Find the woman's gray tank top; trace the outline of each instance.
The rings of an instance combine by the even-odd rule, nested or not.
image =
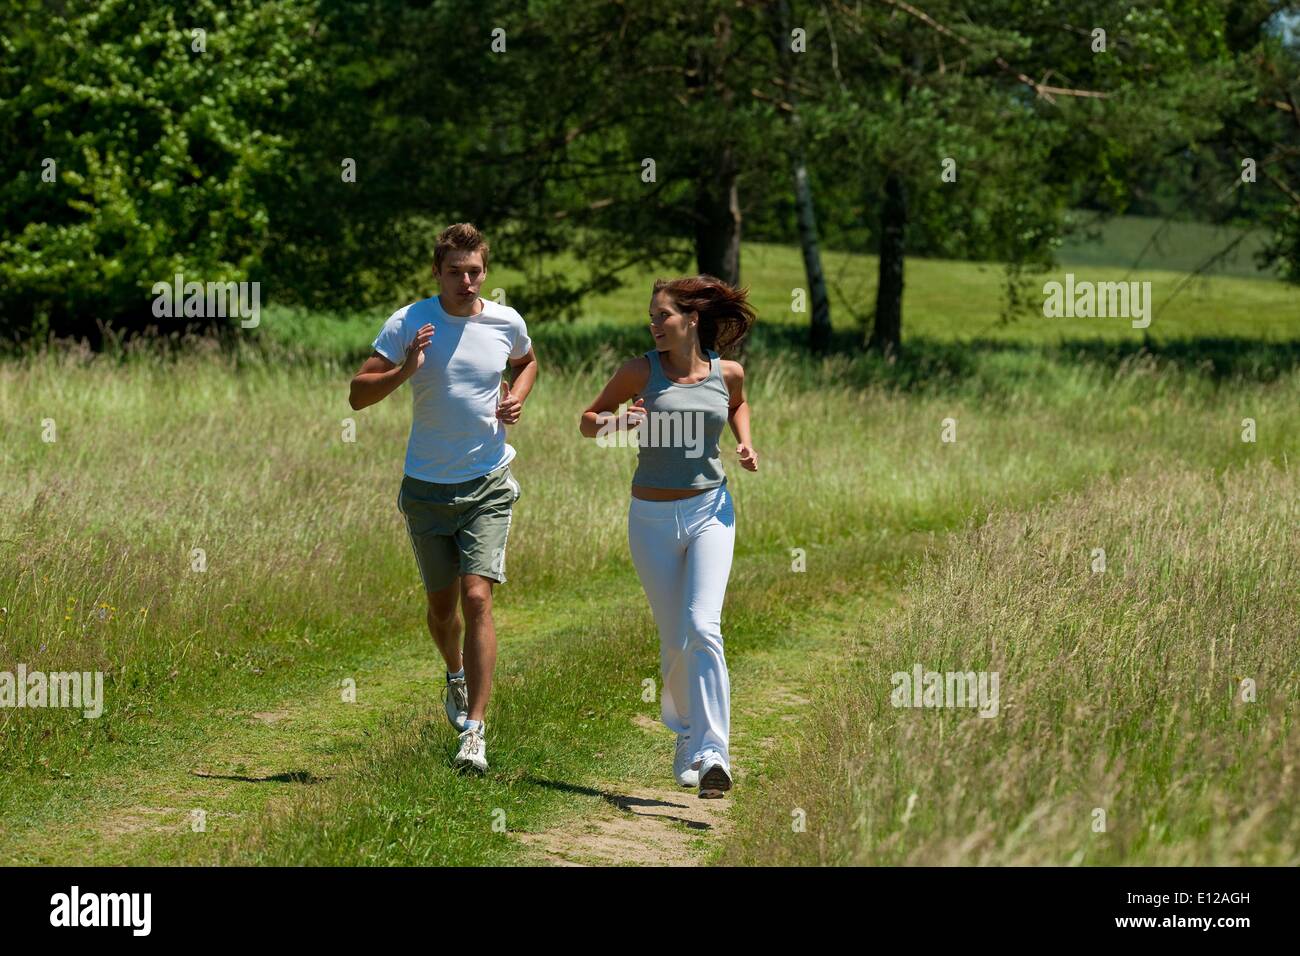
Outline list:
[[[709,349],[710,373],[703,381],[691,384],[673,383],[666,378],[657,349],[645,353],[650,363],[650,376],[642,395],[647,415],[641,425],[633,431],[639,445],[638,462],[631,484],[664,489],[709,489],[725,483],[725,476],[719,454],[720,437],[729,417],[730,396],[722,374],[721,358]]]

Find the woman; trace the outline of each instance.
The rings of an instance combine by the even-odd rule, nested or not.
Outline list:
[[[742,366],[717,354],[740,343],[756,319],[745,292],[709,275],[655,281],[650,304],[650,328],[655,348],[623,364],[583,415],[580,428],[585,437],[605,437],[612,431],[628,430],[638,445],[638,463],[632,482],[627,528],[632,558],[650,604],[660,636],[663,722],[678,735],[673,770],[679,785],[698,788],[701,798],[721,797],[732,785],[729,754],[729,683],[719,621],[732,560],[735,529],[733,505],[720,458],[719,440],[728,420],[738,443],[736,451],[741,467],[756,472],[759,459],[752,446]],[[636,400],[622,416],[616,410],[636,396]]]

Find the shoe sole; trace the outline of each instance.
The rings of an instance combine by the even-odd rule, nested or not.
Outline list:
[[[480,766],[469,760],[454,760],[453,764],[456,770],[466,770],[481,774],[486,772],[487,765]]]
[[[726,791],[731,790],[732,782],[724,769],[720,766],[714,765],[701,779],[699,783],[699,798],[704,799],[715,799],[723,797]]]

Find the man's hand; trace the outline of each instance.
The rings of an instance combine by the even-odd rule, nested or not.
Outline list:
[[[426,324],[418,330],[415,338],[407,349],[403,367],[403,375],[408,378],[422,367],[424,360],[424,349],[430,342],[434,334],[434,325]]]
[[[503,379],[501,386],[503,393],[500,398],[496,411],[497,419],[507,425],[512,425],[518,422],[522,412],[522,401],[510,392],[509,388]]]

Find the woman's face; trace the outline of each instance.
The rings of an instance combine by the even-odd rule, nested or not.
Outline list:
[[[649,310],[651,331],[657,350],[662,351],[673,349],[690,339],[695,333],[698,317],[694,311],[683,315],[666,291],[660,291],[652,297]]]

